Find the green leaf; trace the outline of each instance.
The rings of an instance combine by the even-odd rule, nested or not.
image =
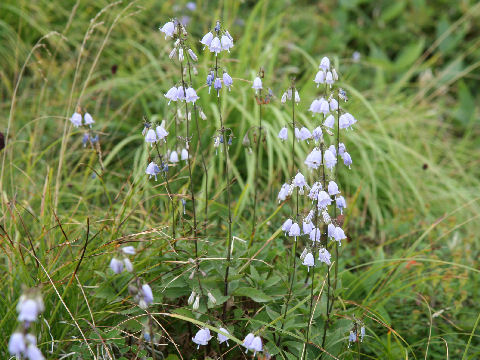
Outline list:
[[[243,296],[248,297],[255,301],[256,302],[265,302],[272,301],[273,299],[262,291],[255,288],[247,287],[240,287],[234,291],[233,295],[238,296]]]

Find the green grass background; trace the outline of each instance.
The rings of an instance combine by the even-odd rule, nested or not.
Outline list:
[[[479,206],[479,38],[480,3],[473,1],[280,1],[197,1],[197,11],[188,10],[182,1],[4,1],[0,3],[0,129],[8,139],[7,148],[1,151],[0,326],[0,354],[6,354],[8,338],[17,326],[15,307],[24,286],[41,285],[47,311],[36,326],[40,347],[48,359],[65,358],[134,358],[137,346],[142,357],[147,353],[137,341],[145,315],[127,298],[128,275],[114,276],[106,269],[117,245],[132,242],[139,250],[134,267],[154,288],[161,347],[162,356],[192,358],[223,353],[214,345],[197,352],[190,340],[196,321],[217,327],[222,301],[224,260],[203,261],[204,283],[219,299],[216,307],[202,300],[200,314],[191,311],[185,302],[194,285],[188,278],[193,246],[189,238],[190,216],[182,216],[177,230],[186,237],[178,243],[183,252],[175,255],[168,243],[169,207],[164,186],[146,179],[144,171],[150,151],[142,139],[143,118],[171,123],[172,110],[162,95],[180,78],[177,66],[167,58],[171,45],[157,29],[170,18],[188,16],[192,45],[200,58],[195,86],[202,87],[213,56],[201,51],[198,40],[219,18],[235,39],[235,48],[222,63],[235,80],[232,92],[223,97],[222,112],[227,125],[236,133],[230,152],[233,177],[234,218],[233,235],[248,240],[252,215],[254,159],[241,144],[246,131],[257,123],[259,114],[250,83],[261,65],[266,70],[264,82],[277,96],[262,112],[267,138],[262,150],[258,226],[255,244],[250,250],[239,239],[234,246],[232,293],[236,294],[229,325],[235,336],[242,340],[248,331],[261,329],[267,350],[277,358],[297,358],[302,345],[309,292],[300,275],[292,305],[299,305],[288,317],[281,348],[275,347],[273,336],[280,333],[278,319],[287,289],[290,242],[276,231],[292,210],[289,202],[279,208],[275,197],[283,181],[290,176],[291,150],[275,136],[290,118],[290,109],[278,101],[294,76],[303,101],[297,107],[300,121],[312,128],[314,121],[306,111],[317,92],[313,81],[321,56],[329,56],[340,74],[340,84],[351,97],[346,106],[359,122],[343,139],[354,161],[352,170],[340,170],[340,185],[347,196],[346,231],[349,240],[342,246],[335,323],[328,335],[327,348],[340,359],[359,358],[346,344],[353,316],[363,319],[368,333],[361,347],[362,359],[476,359],[480,357],[478,292]],[[219,125],[216,98],[199,89],[200,104],[209,118],[201,123],[203,149],[209,167],[208,186],[210,195],[208,237],[200,240],[200,251],[203,257],[223,257],[226,237],[224,192],[223,155],[213,149],[213,137]],[[82,133],[70,126],[68,119],[79,104],[93,115],[100,135],[102,170],[96,152],[81,146]],[[177,195],[188,195],[188,171],[175,168],[171,181]],[[194,168],[199,209],[202,215],[205,177],[199,160]],[[318,343],[323,329],[322,312],[318,311],[311,341]],[[85,243],[89,218],[89,243],[79,269],[74,277]],[[297,146],[297,158],[304,159],[309,146]],[[233,349],[225,358],[240,358],[241,349]],[[351,59],[355,50],[362,54],[359,63]],[[318,349],[312,349],[308,358],[319,358]],[[268,241],[251,264],[246,262]]]

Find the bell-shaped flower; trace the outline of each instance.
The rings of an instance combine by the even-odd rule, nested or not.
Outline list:
[[[167,39],[167,37],[173,37],[173,35],[175,31],[175,26],[174,22],[170,21],[163,25],[163,27],[159,29],[159,30],[165,34],[165,39]]]
[[[297,90],[295,90],[294,99],[295,103],[299,104],[298,103],[300,102],[300,98],[299,94]]]
[[[246,352],[247,353],[250,348],[250,346],[255,338],[255,335],[253,333],[249,333],[244,339],[244,340],[242,345],[247,349]]]
[[[322,138],[323,134],[323,132],[320,126],[319,126],[315,128],[312,133],[312,136],[315,141],[315,142],[319,142]]]
[[[70,120],[74,127],[78,127],[82,125],[82,117],[80,113],[76,112],[71,116]]]
[[[26,351],[26,358],[28,358],[28,360],[43,360],[45,359],[42,354],[41,352],[36,345],[32,344],[29,344]]]
[[[188,150],[184,148],[183,148],[181,152],[181,160],[186,161],[187,161],[189,157]]]
[[[192,338],[192,341],[196,344],[198,345],[197,348],[198,349],[200,345],[204,345],[203,346],[207,345],[211,337],[209,329],[205,328],[201,328],[196,334],[194,338]]]
[[[186,102],[190,102],[195,103],[199,98],[196,93],[195,89],[192,88],[192,87],[188,87],[186,91],[186,98],[185,96]]]
[[[344,164],[350,168],[352,164],[352,160],[350,155],[349,153],[345,151],[342,156],[342,158],[344,162]]]
[[[221,44],[222,50],[227,50],[229,53],[231,48],[233,47],[233,43],[232,39],[228,36],[226,35],[222,35],[221,40]]]
[[[333,239],[335,232],[335,225],[331,223],[329,225],[328,223],[327,231],[327,235],[328,237]]]
[[[321,113],[321,101],[317,99],[314,99],[310,106],[309,111],[313,113]]]
[[[127,255],[135,255],[136,252],[134,247],[132,246],[127,246],[122,248],[122,252]]]
[[[183,86],[179,86],[177,89],[177,99],[181,101],[185,100],[185,91]]]
[[[328,101],[323,98],[322,98],[319,100],[320,104],[320,112],[324,114],[325,116],[328,112],[329,113],[330,110]]]
[[[335,156],[331,151],[327,149],[324,154],[324,162],[328,169],[331,170],[333,169],[336,164],[337,160]]]
[[[216,56],[222,51],[222,48],[220,40],[218,37],[214,37],[209,46],[210,52],[214,52]]]
[[[320,68],[325,71],[325,72],[329,70],[330,66],[330,61],[328,57],[323,57],[321,60],[319,68]]]
[[[336,205],[339,210],[340,210],[341,214],[343,214],[343,208],[344,210],[347,206],[346,207],[346,202],[343,196],[340,196],[336,198]]]
[[[304,176],[299,172],[298,172],[295,177],[293,181],[293,185],[301,190],[303,190],[303,186],[304,188],[306,186],[306,182]]]
[[[179,49],[179,53],[178,57],[180,62],[183,62],[184,58],[184,52],[183,48],[181,48]]]
[[[95,123],[95,122],[90,114],[88,112],[84,114],[84,123],[85,125],[89,125],[91,127],[92,124]]]
[[[280,202],[285,201],[289,194],[290,185],[285,183],[286,184],[283,184],[281,188],[277,197],[277,198],[279,201]]]
[[[330,104],[330,108],[333,112],[334,111],[338,109],[338,103],[336,99],[332,98],[330,101],[329,106]]]
[[[312,150],[312,151],[307,157],[304,163],[311,169],[317,169],[321,164],[322,160],[321,151],[316,148]]]
[[[305,257],[303,261],[303,265],[307,266],[309,272],[310,267],[314,266],[315,264],[314,256],[313,256],[311,252],[308,252]]]
[[[358,121],[349,113],[344,113],[346,114],[342,114],[339,119],[339,127],[342,129],[350,128]]]
[[[324,191],[320,191],[318,194],[317,200],[318,204],[318,208],[321,209],[325,208],[331,204],[332,200],[330,196]]]
[[[169,160],[171,163],[175,163],[179,162],[178,154],[176,150],[174,150],[170,153]]]
[[[121,261],[115,258],[112,258],[110,263],[110,267],[115,274],[120,274],[123,270],[124,263]]]
[[[191,59],[196,62],[197,60],[198,62],[198,58],[197,56],[192,49],[188,49],[188,51],[187,51]]]
[[[295,128],[294,133],[295,133],[295,137],[297,140],[298,141],[302,140],[301,139],[301,137],[300,130],[297,128]]]
[[[25,338],[22,332],[14,332],[11,336],[9,340],[8,346],[8,350],[11,355],[20,358],[22,353],[26,352],[26,347]]]
[[[288,138],[288,131],[286,127],[283,127],[280,131],[278,135],[278,139],[279,137],[282,141],[286,141]]]
[[[328,185],[328,194],[332,196],[335,195],[339,194],[340,192],[338,188],[338,186],[334,181],[330,181]]]
[[[322,247],[319,251],[319,260],[324,263],[328,265],[331,265],[331,255],[328,251],[327,249],[323,248]]]
[[[328,150],[332,152],[332,153],[335,157],[337,156],[336,151],[335,144],[334,146],[333,144],[329,146],[328,149]]]
[[[321,236],[321,230],[317,228],[313,228],[309,235],[310,239],[313,243],[318,242],[320,242]]]
[[[335,119],[333,115],[328,115],[325,120],[323,125],[331,129],[333,128],[335,123]]]
[[[230,75],[226,72],[224,72],[223,75],[223,82],[224,84],[228,89],[230,92],[230,89],[233,84],[233,80]]]
[[[155,177],[155,181],[157,181],[157,175],[160,171],[159,167],[158,166],[155,162],[150,162],[147,167],[145,173],[150,176],[149,177],[150,179],[153,175]]]
[[[289,230],[289,236],[294,237],[300,236],[301,234],[299,225],[297,223],[293,223]]]
[[[214,88],[217,92],[217,96],[219,96],[219,91],[221,90],[222,86],[222,81],[217,77],[214,82]]]
[[[320,182],[315,182],[310,189],[308,196],[312,201],[317,200],[319,191],[322,189],[322,186]]]
[[[300,130],[300,136],[301,140],[307,141],[308,144],[308,140],[312,138],[312,134],[311,133],[306,127],[302,127]]]
[[[311,221],[305,221],[304,219],[302,226],[303,233],[306,235],[309,235],[311,231],[312,231],[314,227]]]
[[[346,148],[344,143],[339,143],[338,147],[339,151],[339,155],[342,156],[343,156],[344,152],[345,154]]]
[[[283,224],[282,227],[282,229],[285,233],[286,236],[286,233],[290,231],[291,225],[292,227],[293,221],[291,219],[287,219]]]
[[[177,101],[178,99],[178,90],[175,86],[171,88],[170,88],[164,96],[169,100],[168,104],[170,104],[171,101]]]
[[[317,85],[317,89],[318,88],[320,84],[324,84],[325,82],[325,74],[323,70],[319,70],[316,75],[314,81]]]
[[[167,132],[163,126],[164,125],[160,125],[156,127],[156,135],[158,139],[159,140],[163,140],[167,137],[169,133]]]
[[[33,322],[37,320],[40,309],[39,305],[35,300],[27,298],[19,302],[17,306],[17,311],[19,312],[18,319],[20,321]]]
[[[204,45],[204,48],[202,49],[205,49],[205,47],[210,47],[211,44],[214,36],[213,35],[211,32],[209,32],[205,34],[200,42]]]
[[[262,79],[261,81],[260,77],[256,77],[253,82],[252,88],[256,90],[259,90],[263,88],[262,83]]]
[[[153,293],[151,288],[148,284],[144,284],[143,286],[142,284],[142,293],[143,299],[147,305],[149,305],[153,302],[154,298],[153,297]]]
[[[132,272],[133,270],[133,265],[129,259],[128,258],[124,258],[123,260],[124,266],[125,264],[125,268],[128,272]]]
[[[334,82],[332,73],[329,70],[326,74],[325,81],[327,84],[331,86]]]
[[[263,350],[263,346],[261,338],[258,336],[256,336],[250,344],[249,348],[248,349],[252,351],[254,351],[254,358],[256,353],[257,352],[262,352]]]
[[[346,238],[346,236],[342,228],[338,227],[336,227],[333,236],[334,240],[336,240],[339,244],[340,247],[341,245],[341,240],[347,239]]]
[[[226,345],[229,346],[228,342],[228,338],[225,334],[230,335],[229,331],[226,329],[222,327],[219,328],[220,332],[217,333],[217,338],[220,344],[221,344],[224,342],[226,342]],[[224,334],[221,333],[222,331]]]

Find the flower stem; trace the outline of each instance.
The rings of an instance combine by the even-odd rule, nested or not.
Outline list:
[[[256,230],[256,222],[257,224],[256,215],[256,209],[258,189],[259,165],[260,157],[260,153],[262,134],[262,106],[260,103],[259,108],[259,125],[258,127],[259,133],[256,152],[255,163],[254,186],[254,199],[253,210],[252,227],[250,239],[248,246],[250,248],[253,242]],[[262,91],[260,88],[259,97],[261,98]]]

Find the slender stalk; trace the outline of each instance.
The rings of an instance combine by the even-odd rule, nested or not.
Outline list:
[[[296,257],[297,241],[297,237],[295,237],[294,244],[292,250],[293,264],[291,276],[289,283],[290,283],[282,321],[281,330],[283,330],[285,323],[286,316],[293,289],[294,279],[295,281],[296,265]],[[295,88],[292,84],[292,121],[292,155],[291,153],[292,161],[292,175],[294,174],[295,166],[295,103],[294,96]],[[295,208],[296,206],[295,219],[298,223],[299,213],[299,190],[297,187],[296,191],[296,195]],[[281,340],[281,333],[277,341],[277,347]]]
[[[227,263],[225,272],[224,283],[224,296],[228,296],[228,280],[230,265],[231,258],[232,236],[232,227],[231,204],[230,181],[228,162],[228,152],[226,134],[226,130],[224,126],[221,109],[221,101],[220,96],[217,96],[217,104],[221,127],[220,131],[223,141],[225,165],[225,172],[227,192],[228,218],[228,227],[227,250]],[[215,77],[218,77],[218,57],[216,57],[215,62]],[[224,302],[223,308],[222,319],[225,320],[226,312],[226,306],[227,302]]]
[[[185,99],[186,125],[186,140],[188,156],[187,157],[187,161],[189,173],[190,185],[190,189],[192,201],[193,219],[193,229],[195,249],[195,253],[197,272],[199,267],[198,256],[198,237],[197,228],[196,209],[195,192],[194,194],[193,182],[191,161],[189,143],[189,135],[190,137],[189,128],[189,115],[188,104],[186,100],[186,84],[184,79],[183,70],[183,62],[180,62],[181,80]]]
[[[198,108],[195,102],[193,106],[194,110],[193,114],[195,118],[196,127],[196,131],[198,140],[197,147],[200,147],[200,152],[201,160],[205,176],[205,196],[204,219],[204,229],[203,234],[206,238],[207,234],[208,216],[208,169],[206,163],[204,154],[202,150],[203,149],[202,144],[199,124],[198,117]],[[188,72],[190,84],[193,84],[192,80],[191,67],[190,59],[186,55],[188,67]]]
[[[168,173],[164,171],[164,177],[165,175],[167,193],[171,202],[172,208],[172,243],[175,249],[176,243],[175,220],[175,209],[174,200],[170,187],[168,177]],[[162,155],[161,155],[158,147],[158,143],[156,141],[155,146],[156,150],[160,161],[162,161]]]
[[[261,134],[262,128],[262,103],[259,106],[259,125],[258,127],[259,133],[256,152],[255,162],[254,185],[254,199],[253,210],[252,227],[250,240],[248,246],[250,248],[253,242],[256,230],[256,223],[257,225],[256,216],[256,209],[258,189],[259,165],[260,157],[260,153],[262,133]],[[259,94],[260,100],[262,96],[262,91],[260,88]]]

